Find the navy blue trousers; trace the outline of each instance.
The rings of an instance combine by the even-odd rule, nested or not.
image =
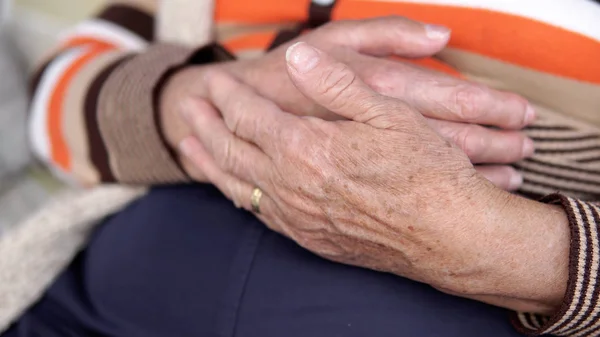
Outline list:
[[[105,221],[94,234],[90,244],[59,277],[39,302],[20,318],[3,337],[51,337],[92,336],[129,337],[201,337],[208,336],[231,337],[399,337],[470,336],[503,337],[519,336],[511,327],[505,310],[443,294],[426,285],[391,275],[333,263],[322,259],[304,250],[291,241],[270,231],[250,214],[237,209],[216,190],[207,185],[153,189],[151,193]]]

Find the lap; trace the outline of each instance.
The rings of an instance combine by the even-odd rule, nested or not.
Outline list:
[[[40,302],[33,307],[10,332],[9,336],[125,336],[129,337],[212,336],[372,336],[376,337],[399,336],[483,336],[498,337],[519,336],[511,328],[504,310],[443,294],[425,285],[390,275],[328,262],[302,249],[289,240],[268,230],[250,214],[237,209],[211,186],[157,188],[118,214],[105,221],[93,236],[89,246],[58,279]]]

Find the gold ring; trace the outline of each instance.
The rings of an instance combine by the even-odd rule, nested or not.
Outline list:
[[[251,203],[252,211],[257,214],[260,214],[260,201],[262,197],[263,193],[261,189],[257,187],[255,187],[252,192],[251,197]]]

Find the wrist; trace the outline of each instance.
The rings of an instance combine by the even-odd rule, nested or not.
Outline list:
[[[166,81],[162,89],[159,93],[158,101],[159,115],[159,126],[165,138],[166,143],[172,150],[176,150],[179,142],[192,133],[190,129],[183,120],[180,113],[180,105],[186,97],[195,96],[204,98],[206,95],[206,89],[202,82],[203,75],[206,66],[189,66],[181,69],[172,74]]]
[[[558,309],[564,297],[567,288],[570,240],[569,224],[566,214],[559,206],[549,205],[523,198],[503,191],[497,190],[488,201],[488,208],[483,225],[484,230],[480,231],[476,240],[481,243],[480,252],[486,253],[477,255],[482,271],[474,276],[470,283],[475,285],[468,297],[515,310],[545,314],[550,314]]]
[[[207,94],[207,90],[204,80],[204,74],[209,68],[220,67],[225,64],[234,65],[238,62],[227,62],[236,58],[224,48],[217,44],[209,44],[197,50],[188,58],[187,63],[175,70],[164,80],[164,84],[157,89],[160,90],[154,94],[157,99],[158,115],[158,123],[167,145],[172,151],[176,151],[178,145],[186,136],[191,135],[191,131],[181,117],[179,112],[181,103],[186,98],[192,96],[206,98]]]

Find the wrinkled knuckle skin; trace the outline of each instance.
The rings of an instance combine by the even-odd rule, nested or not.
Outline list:
[[[300,172],[304,178],[305,186],[311,189],[315,195],[321,198],[326,197],[329,193],[333,192],[332,188],[332,183],[338,181],[341,173],[339,169],[335,164],[331,162],[331,152],[328,150],[319,150],[317,146],[313,146],[309,149],[307,149],[300,154],[300,164],[299,166]]]
[[[468,157],[472,158],[481,154],[485,147],[484,140],[483,138],[479,136],[477,131],[478,127],[472,126],[466,126],[456,134],[455,139],[456,144],[466,153]]]
[[[229,101],[227,105],[227,109],[229,109],[229,113],[228,115],[233,117],[231,119],[237,123],[248,107],[248,105],[245,99],[241,99],[240,96],[236,97],[236,95],[231,95],[228,99]]]
[[[364,78],[365,83],[372,89],[376,92],[385,95],[389,93],[392,89],[389,84],[390,74],[382,72],[377,72],[370,74]]]
[[[323,76],[317,88],[318,94],[323,97],[330,106],[334,109],[340,109],[344,107],[346,103],[344,99],[346,91],[353,85],[357,78],[353,71],[347,66],[341,63],[337,63],[329,68]]]
[[[311,134],[304,123],[298,123],[291,126],[289,126],[285,132],[280,133],[280,137],[279,137],[281,146],[280,149],[284,152],[281,154],[292,158],[302,153],[306,149],[309,142],[312,138]]]
[[[467,84],[463,84],[458,87],[454,93],[454,98],[456,111],[455,112],[458,119],[462,121],[474,121],[482,117],[485,112],[482,103],[489,99],[490,95],[489,90],[479,85]]]
[[[236,169],[236,165],[238,164],[237,160],[234,156],[233,145],[230,140],[221,140],[222,144],[217,151],[222,151],[221,155],[217,154],[216,159],[217,157],[217,162],[221,168],[227,171],[233,171]]]
[[[240,134],[239,133],[240,125],[243,123],[242,119],[245,114],[239,113],[234,113],[230,118],[226,118],[225,121],[226,125],[230,132],[236,135]]]
[[[228,187],[232,197],[235,207],[239,209],[245,209],[249,211],[252,210],[247,206],[245,201],[243,202],[239,199],[243,197],[243,190],[242,186],[238,183],[232,182],[230,182]]]

